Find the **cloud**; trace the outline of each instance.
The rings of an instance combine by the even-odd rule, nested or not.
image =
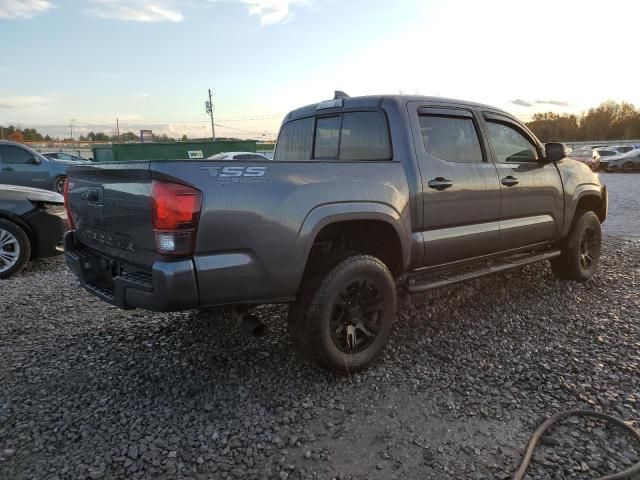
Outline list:
[[[39,107],[49,103],[49,101],[47,98],[40,96],[11,96],[9,97],[0,97],[0,109],[19,109]]]
[[[284,23],[291,20],[294,15],[293,8],[300,6],[308,6],[316,0],[209,0],[213,2],[226,1],[240,3],[247,7],[249,15],[258,17],[262,26],[280,23]]]
[[[561,107],[566,107],[570,105],[569,102],[557,100],[542,100],[528,101],[520,98],[510,101],[510,103],[518,106],[527,107],[533,107],[537,105],[549,105]]]
[[[509,102],[515,105],[526,107],[530,107],[534,106],[534,104],[519,98],[511,101]]]
[[[89,13],[102,18],[138,22],[181,22],[184,18],[183,14],[173,6],[174,2],[166,0],[92,0],[94,7],[89,9]]]
[[[569,102],[556,100],[536,100],[535,102],[536,104],[549,105],[557,106],[566,107],[570,105]]]
[[[0,18],[14,19],[19,18],[28,19],[55,7],[52,2],[48,0],[0,0]]]

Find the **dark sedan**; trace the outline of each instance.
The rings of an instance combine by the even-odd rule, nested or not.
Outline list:
[[[60,245],[62,236],[68,228],[67,215],[64,206],[63,196],[54,192],[33,188],[0,184],[0,279],[5,279],[22,270],[29,260],[53,256],[62,253]]]

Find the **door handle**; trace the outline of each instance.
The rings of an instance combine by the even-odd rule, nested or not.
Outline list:
[[[437,178],[430,180],[427,185],[430,188],[440,191],[444,190],[453,186],[453,182],[449,180],[442,177],[437,177]]]
[[[519,180],[516,178],[512,176],[507,176],[501,180],[501,183],[506,186],[509,187],[515,186],[515,185],[519,184]]]

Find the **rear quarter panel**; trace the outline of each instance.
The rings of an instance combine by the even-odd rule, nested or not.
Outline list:
[[[386,220],[395,228],[403,242],[411,238],[411,228],[408,185],[403,165],[397,161],[377,162],[233,162],[234,167],[266,167],[264,177],[223,177],[211,174],[213,166],[229,166],[229,163],[196,162],[152,162],[153,178],[176,179],[200,189],[204,195],[197,240],[195,261],[202,305],[248,301],[287,299],[295,296],[315,234],[327,223],[355,218]],[[403,252],[409,252],[409,246],[405,246]]]

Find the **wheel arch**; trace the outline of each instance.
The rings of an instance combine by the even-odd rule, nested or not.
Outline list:
[[[594,211],[598,217],[601,223],[605,221],[607,214],[607,205],[603,198],[604,195],[601,187],[597,185],[585,184],[577,186],[567,212],[568,221],[564,222],[563,237],[569,233],[577,212],[587,210]]]
[[[389,250],[385,264],[390,263],[389,269],[396,272],[405,269],[409,263],[410,247],[409,243],[410,237],[406,230],[401,214],[391,206],[383,203],[369,202],[348,202],[340,203],[324,204],[313,209],[306,217],[299,231],[298,238],[298,249],[302,254],[304,269],[300,271],[299,285],[312,257],[314,245],[329,239],[334,238],[334,234],[346,233],[352,235],[359,230],[364,233],[382,235]],[[378,240],[374,235],[371,240]],[[388,259],[393,256],[393,260]]]

